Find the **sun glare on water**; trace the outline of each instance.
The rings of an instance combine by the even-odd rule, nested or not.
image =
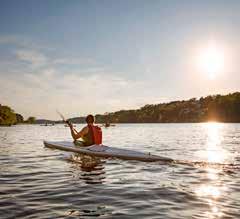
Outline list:
[[[203,133],[207,134],[206,135],[206,143],[202,149],[197,152],[196,152],[200,159],[206,161],[210,163],[218,163],[222,164],[224,163],[228,163],[230,154],[223,148],[223,144],[222,143],[224,139],[223,134],[223,124],[215,122],[211,122],[207,123],[203,123],[202,125],[203,129]]]
[[[214,43],[212,43],[207,46],[199,51],[199,53],[197,57],[198,69],[205,74],[211,79],[215,79],[217,76],[223,72],[225,65],[224,67],[225,62],[225,58],[223,49],[219,47]]]

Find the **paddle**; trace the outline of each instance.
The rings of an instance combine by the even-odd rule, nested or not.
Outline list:
[[[71,121],[66,120],[64,116],[57,110],[56,111],[60,116],[65,123],[66,123],[69,127],[71,123],[69,122]],[[77,132],[76,129],[73,128],[73,130]]]

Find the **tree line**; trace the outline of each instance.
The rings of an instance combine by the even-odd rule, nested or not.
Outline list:
[[[31,124],[35,122],[35,117],[30,117],[26,120],[24,120],[23,116],[21,114],[17,113],[15,113],[13,109],[12,110],[9,106],[1,105],[0,103],[0,126],[9,126],[21,123],[26,123]]]
[[[139,109],[133,110],[122,110],[115,112],[96,115],[96,121],[99,123],[103,123],[107,122],[112,123],[174,123],[197,122],[217,121],[222,122],[240,122],[240,92],[236,92],[225,95],[212,95],[198,99],[194,98],[187,100],[177,101],[173,101],[168,103],[154,104],[149,104],[144,106]]]
[[[240,122],[240,91],[226,95],[210,95],[206,97],[202,97],[198,99],[194,98],[188,100],[174,101],[166,103],[154,104],[147,104],[139,109],[131,110],[122,110],[114,112],[96,115],[96,122],[99,123],[177,123],[200,122],[214,121],[223,122]],[[15,112],[9,107],[0,104],[0,125],[11,125],[21,123],[26,123],[30,124],[37,123],[62,123],[62,121],[35,120],[35,117],[30,117],[26,120],[24,120],[23,116]],[[85,117],[75,117],[75,118],[68,119],[73,123],[85,123]]]

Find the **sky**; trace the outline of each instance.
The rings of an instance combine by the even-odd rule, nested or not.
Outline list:
[[[170,0],[130,0],[113,1],[109,0],[71,0],[67,1],[61,0],[38,1],[26,0],[20,1],[0,0],[0,104],[8,105],[25,117],[32,116],[39,118],[58,119],[57,110],[61,111],[66,117],[83,116],[90,113],[94,114],[117,111],[123,109],[135,109],[146,105],[205,96],[215,94],[226,94],[232,92],[240,91],[239,57],[240,41],[240,1],[202,0]]]

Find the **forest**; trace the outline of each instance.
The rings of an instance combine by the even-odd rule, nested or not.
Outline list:
[[[96,123],[185,123],[206,122],[210,121],[227,122],[240,122],[240,91],[226,95],[210,95],[206,97],[202,97],[198,99],[194,98],[188,100],[174,101],[166,103],[154,104],[148,104],[138,109],[130,110],[121,110],[119,111],[95,115]],[[22,123],[32,124],[35,123],[41,124],[42,123],[62,123],[62,121],[53,121],[41,119],[42,120],[35,120],[35,117],[29,117],[26,121],[20,114],[16,113],[9,107],[0,104],[0,125],[5,126]],[[69,119],[72,123],[85,123],[85,117],[77,117]]]
[[[96,115],[96,121],[99,123],[103,123],[107,122],[112,123],[184,123],[205,122],[209,121],[228,122],[240,122],[240,92],[237,92],[226,95],[212,95],[198,99],[194,98],[187,100],[168,102],[170,103],[162,103],[153,105],[149,104],[144,106],[139,109],[133,110],[122,110],[115,112],[110,113],[106,113],[103,115]]]
[[[24,123],[31,124],[35,123],[35,117],[30,117],[26,120],[24,122],[24,119],[22,115],[14,112],[15,111],[8,106],[2,105],[0,103],[0,126],[8,126],[15,125],[20,123]]]

